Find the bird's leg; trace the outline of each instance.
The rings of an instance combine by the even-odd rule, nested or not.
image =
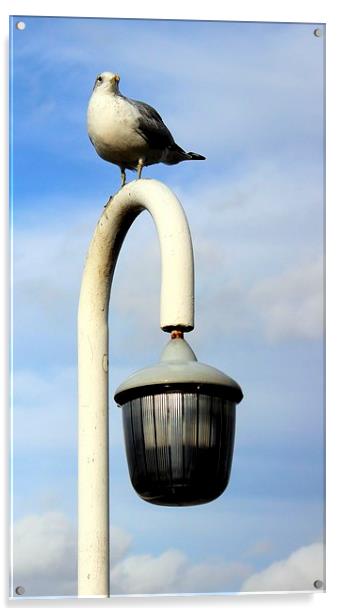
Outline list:
[[[125,168],[123,167],[121,167],[121,187],[123,187],[125,185],[126,181],[126,175]]]
[[[140,158],[138,161],[137,167],[138,179],[142,178],[141,177],[142,171],[144,164],[145,160],[144,158]]]

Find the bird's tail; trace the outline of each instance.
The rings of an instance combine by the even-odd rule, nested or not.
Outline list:
[[[190,157],[190,160],[207,160],[205,159],[207,158],[202,155],[193,152],[189,152],[188,151],[187,156]]]

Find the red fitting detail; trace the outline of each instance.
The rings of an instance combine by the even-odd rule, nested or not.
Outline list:
[[[184,335],[182,331],[178,330],[173,330],[171,333],[171,339],[174,339],[179,338],[183,339]]]

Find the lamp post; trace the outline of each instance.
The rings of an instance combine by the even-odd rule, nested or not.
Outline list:
[[[133,485],[142,498],[157,504],[177,505],[196,504],[216,498],[227,486],[231,464],[235,419],[235,406],[242,398],[242,392],[237,383],[219,371],[199,363],[182,334],[194,328],[194,271],[192,246],[189,228],[183,209],[175,195],[161,182],[143,179],[126,184],[108,203],[99,220],[90,245],[83,274],[78,313],[78,421],[79,433],[78,456],[78,595],[84,597],[109,597],[109,541],[108,388],[108,307],[113,275],[119,252],[127,232],[136,217],[145,209],[152,215],[159,237],[162,267],[160,323],[163,330],[172,334],[159,364],[135,374],[118,388],[114,398],[123,408],[124,430],[130,474]]]

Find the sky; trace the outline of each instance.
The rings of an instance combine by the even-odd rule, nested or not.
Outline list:
[[[194,245],[196,293],[196,328],[187,337],[200,361],[211,364],[238,380],[245,398],[237,408],[237,428],[231,482],[220,499],[202,506],[176,509],[152,506],[138,498],[129,482],[120,413],[112,398],[118,384],[135,370],[157,361],[168,338],[159,328],[160,267],[158,242],[152,221],[145,212],[136,220],[123,246],[113,284],[110,308],[110,431],[111,594],[248,592],[266,590],[312,590],[315,579],[324,580],[323,561],[324,525],[324,381],[323,335],[324,173],[324,37],[314,36],[315,24],[200,22],[23,17],[25,30],[13,28],[11,47],[11,170],[13,333],[13,451],[13,587],[24,586],[26,596],[76,596],[77,437],[76,324],[78,297],[85,254],[96,223],[109,196],[119,190],[120,170],[98,158],[86,133],[86,109],[96,75],[106,69],[121,74],[121,93],[154,105],[182,148],[204,154],[208,160],[171,166],[157,165],[145,169],[143,175],[165,182],[179,198],[187,215]]]

